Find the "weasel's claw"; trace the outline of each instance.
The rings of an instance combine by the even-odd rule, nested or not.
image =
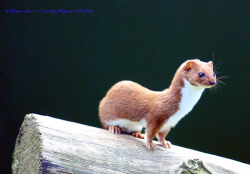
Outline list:
[[[167,148],[171,148],[172,145],[170,141],[162,141],[164,142],[159,142],[161,143],[163,147]]]
[[[142,134],[138,132],[133,132],[135,133],[131,133],[131,135],[138,138],[143,139],[145,138],[144,134]]]
[[[156,147],[156,146],[153,142],[149,142],[148,144],[147,142],[147,148],[153,151]]]
[[[109,131],[114,134],[121,134],[121,128],[118,126],[109,126]]]

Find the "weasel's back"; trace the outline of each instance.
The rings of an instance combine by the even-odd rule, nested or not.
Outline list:
[[[117,83],[108,91],[106,95],[100,103],[99,108],[99,115],[103,124],[104,119],[105,120],[124,119],[134,120],[132,121],[137,121],[141,120],[149,110],[150,107],[149,104],[153,99],[152,91],[134,82],[130,81],[122,81]]]
[[[145,95],[145,93],[149,93],[150,91],[150,90],[142,86],[137,83],[130,81],[121,81],[117,83],[107,92],[107,93],[105,97],[120,97],[125,96],[125,98],[128,97],[135,97],[136,94],[136,97],[143,95]]]

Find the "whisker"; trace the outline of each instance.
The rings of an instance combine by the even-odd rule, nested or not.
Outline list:
[[[219,71],[218,71],[214,69],[215,70],[213,70],[216,75],[221,74],[223,73]],[[226,75],[225,77],[227,77]],[[223,75],[223,77],[224,77],[224,76]]]
[[[217,77],[216,80],[216,85],[214,87],[210,88],[211,90],[211,92],[216,92],[218,89],[221,90],[221,84],[223,85],[227,85],[226,83],[222,81],[222,79],[226,79],[230,77],[228,76],[219,76],[221,77]],[[222,63],[223,62],[219,61],[215,63],[215,61],[214,63],[215,57],[214,53],[212,53],[213,57],[213,61],[214,65],[213,70],[214,68],[214,72],[216,75],[223,74],[220,72],[216,70],[219,69],[220,69],[222,65]]]
[[[212,93],[213,92],[217,92],[218,89],[221,90],[221,88],[220,84],[217,83],[214,87],[211,88]]]
[[[219,88],[221,91],[221,87],[220,84],[217,83],[214,87],[210,88],[212,93],[213,91],[215,93]]]
[[[220,68],[222,65],[221,66],[221,61],[217,62],[214,66],[214,69]]]
[[[222,67],[221,62],[219,62],[215,64],[213,69],[214,69],[215,74],[220,74],[222,73],[216,70],[219,69],[220,69],[221,65]]]
[[[220,80],[217,80],[217,84],[219,84],[228,85],[226,83]]]
[[[221,76],[216,79],[220,80],[223,79],[227,79],[231,77],[229,76]]]
[[[227,79],[231,77],[228,76],[221,76],[216,79],[218,84],[228,85],[226,83],[221,80],[223,79]]]
[[[228,76],[221,76],[217,78],[216,81],[216,85],[215,86],[211,88],[211,92],[216,92],[218,89],[221,90],[221,84],[224,85],[228,85],[226,83],[222,81],[222,79],[226,79],[230,77]]]

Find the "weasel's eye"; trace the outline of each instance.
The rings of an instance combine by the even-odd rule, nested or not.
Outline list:
[[[214,72],[213,75],[214,78],[216,76]]]
[[[199,74],[198,72],[199,77],[203,77],[205,74],[200,72]]]

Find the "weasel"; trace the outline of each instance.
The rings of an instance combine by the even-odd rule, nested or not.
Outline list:
[[[99,107],[99,114],[100,120],[104,128],[109,130],[111,132],[117,134],[125,133],[143,139],[144,135],[140,133],[144,126],[146,129],[146,145],[148,149],[154,150],[156,146],[153,142],[153,138],[156,136],[159,142],[164,148],[171,148],[171,142],[164,140],[171,128],[175,126],[181,119],[191,111],[200,98],[204,90],[204,89],[212,87],[216,85],[216,76],[213,70],[213,65],[212,61],[206,62],[201,61],[198,59],[186,60],[178,69],[176,72],[169,88],[159,92],[150,90],[132,81],[121,81],[117,83],[108,91],[106,95],[101,101]]]

